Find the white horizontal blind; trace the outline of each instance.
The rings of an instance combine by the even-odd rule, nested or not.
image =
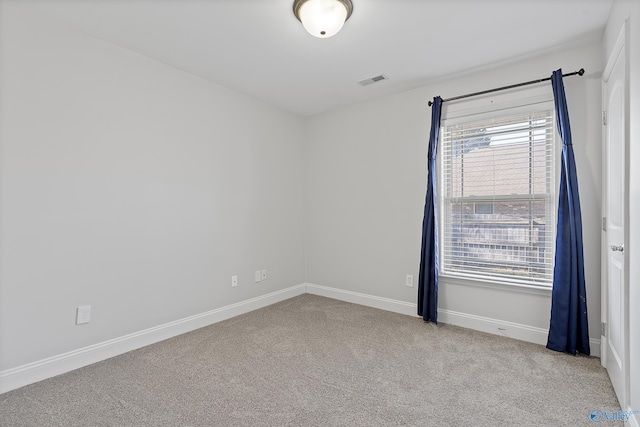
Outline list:
[[[442,169],[441,204],[441,273],[550,286],[552,282],[555,240],[554,140],[555,136],[553,110],[463,123],[443,127],[441,142]]]

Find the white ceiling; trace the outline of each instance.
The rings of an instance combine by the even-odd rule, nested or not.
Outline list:
[[[340,33],[329,39],[317,39],[307,33],[292,13],[293,0],[3,0],[18,7],[43,15],[97,37],[196,75],[301,115],[310,115],[338,107],[422,86],[434,80],[569,47],[599,41],[613,0],[353,0],[354,12]],[[356,82],[384,73],[390,79],[364,87]]]

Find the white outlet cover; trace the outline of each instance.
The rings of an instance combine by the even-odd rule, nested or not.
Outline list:
[[[405,285],[408,287],[413,287],[414,285],[414,276],[412,275],[407,274],[406,276],[406,280]]]
[[[256,270],[254,274],[254,281],[257,283],[261,281],[262,279],[262,272],[260,270]]]
[[[91,311],[91,307],[90,305],[87,305],[83,306],[79,306],[77,307],[76,318],[76,324],[78,325],[82,324],[86,324],[90,322]]]
[[[265,269],[263,269],[261,273],[261,280],[266,280],[267,278],[267,270]]]
[[[238,284],[238,277],[239,276],[235,275],[233,276],[232,277],[232,287],[236,287]]]

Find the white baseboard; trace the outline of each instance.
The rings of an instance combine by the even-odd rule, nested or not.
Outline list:
[[[442,323],[459,326],[488,333],[494,334],[542,345],[546,345],[549,330],[511,322],[447,310],[438,309],[438,320]],[[307,283],[306,288],[307,293],[318,295],[398,313],[417,317],[417,304],[385,298]],[[600,340],[591,338],[590,340],[591,356],[600,357]]]
[[[306,283],[306,292],[310,294],[322,296],[343,301],[403,314],[413,316],[417,316],[417,305],[414,303],[409,303],[397,300],[360,293],[333,288],[314,284]]]
[[[305,283],[227,306],[103,342],[0,372],[0,394],[101,361],[203,327],[306,293],[317,295],[406,315],[417,317],[417,304],[308,283]],[[542,345],[546,344],[548,330],[495,319],[440,309],[439,314],[440,322],[517,339]],[[600,340],[591,338],[590,343],[593,356],[600,357]],[[640,427],[634,419],[632,427]]]
[[[439,309],[438,313],[438,317],[441,322],[466,328],[503,336],[542,345],[547,345],[548,329],[533,327],[526,325],[463,313],[447,310]],[[600,347],[601,343],[600,339],[590,338],[589,343],[591,352],[591,356],[600,357],[601,351]]]
[[[282,290],[192,316],[103,342],[0,372],[0,394],[30,384],[68,372],[130,351],[210,325],[305,293],[305,283]]]
[[[538,344],[543,345],[547,343],[548,330],[516,323],[510,322],[479,316],[447,310],[439,309],[438,314],[439,321],[448,324],[498,335]]]

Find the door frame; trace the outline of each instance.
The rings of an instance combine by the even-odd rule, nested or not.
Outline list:
[[[624,179],[625,183],[624,198],[624,247],[629,249],[629,177],[630,121],[629,112],[630,102],[628,89],[629,85],[629,24],[626,20],[622,26],[615,44],[607,59],[606,65],[602,75],[602,103],[603,109],[602,144],[602,215],[603,221],[601,235],[601,322],[607,326],[601,330],[601,365],[606,368],[607,362],[608,345],[606,336],[610,322],[609,318],[608,283],[608,253],[609,249],[605,227],[605,220],[607,208],[607,168],[608,164],[607,151],[607,128],[604,124],[607,102],[605,88],[618,59],[622,54],[625,60],[624,71],[625,97],[624,102],[624,121],[625,133],[624,137],[625,165]],[[629,404],[630,383],[629,378],[630,369],[629,328],[629,251],[625,249],[624,254],[624,318],[624,376],[625,380],[624,387],[624,402],[619,402],[623,411]]]

